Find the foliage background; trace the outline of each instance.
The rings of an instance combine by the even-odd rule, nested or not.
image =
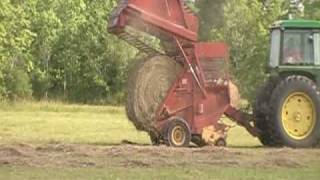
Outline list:
[[[69,102],[104,104],[118,104],[123,102],[125,96],[124,89],[128,67],[136,54],[136,50],[112,35],[108,34],[106,29],[108,16],[111,10],[116,4],[117,0],[0,0],[0,101],[27,99],[57,99]],[[192,5],[198,12],[201,19],[201,40],[208,41],[225,41],[230,45],[232,69],[235,81],[240,85],[242,94],[249,99],[253,99],[255,89],[266,77],[264,70],[268,58],[269,30],[270,24],[276,20],[287,18],[289,10],[288,0],[202,0]],[[320,0],[301,1],[305,6],[304,13],[297,14],[298,18],[320,19]]]

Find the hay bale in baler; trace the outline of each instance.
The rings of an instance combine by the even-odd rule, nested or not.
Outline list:
[[[182,73],[182,65],[168,57],[159,55],[161,56],[148,57],[138,60],[135,64],[131,69],[129,73],[127,92],[127,100],[126,109],[128,118],[135,126],[138,130],[147,132],[152,136],[156,133],[155,124],[155,120],[156,112],[166,96],[168,91],[172,85],[176,81],[178,74]]]

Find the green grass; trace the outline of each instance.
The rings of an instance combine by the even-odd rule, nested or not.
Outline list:
[[[66,143],[97,144],[115,144],[119,143],[123,140],[133,141],[139,143],[148,143],[149,141],[145,133],[137,132],[131,124],[126,118],[123,107],[86,106],[57,104],[53,103],[22,103],[24,104],[9,105],[0,107],[0,143],[33,143],[42,144],[58,142]]]
[[[145,144],[150,143],[146,133],[136,131],[132,124],[127,119],[123,107],[73,105],[67,105],[59,103],[33,103],[27,102],[24,103],[0,105],[0,143],[31,143],[42,144],[60,142],[64,143],[87,144],[119,144],[122,140],[126,140],[138,143]],[[259,141],[251,136],[239,126],[230,131],[228,142],[229,146],[256,146],[260,145]]]
[[[134,179],[148,180],[153,179],[170,179],[174,180],[179,179],[204,179],[243,180],[257,179],[266,180],[284,179],[297,180],[305,179],[312,180],[318,180],[320,176],[320,172],[318,168],[307,168],[297,169],[275,168],[268,169],[258,168],[253,168],[249,169],[240,167],[238,168],[204,167],[192,167],[176,167],[170,168],[164,167],[156,169],[146,168],[121,168],[99,169],[84,168],[64,169],[16,167],[0,167],[0,179],[15,180],[28,179],[37,180],[50,179],[54,180],[67,179],[85,180],[112,179],[117,179],[121,180]]]
[[[126,118],[123,107],[96,106],[76,105],[66,105],[59,103],[28,103],[8,104],[0,105],[0,144],[13,144],[18,143],[37,144],[60,143],[85,144],[97,144],[101,145],[116,144],[120,144],[122,140],[126,140],[144,144],[150,143],[147,135],[141,132],[137,132],[130,122]],[[127,168],[123,167],[105,168],[40,167],[18,166],[0,165],[0,179],[12,179],[16,180],[25,179],[49,179],[77,179],[81,180],[100,179],[233,179],[320,179],[320,163],[318,164],[312,164],[308,167],[295,168],[285,167],[278,168],[251,167],[233,167],[213,165],[206,165],[194,167],[190,165],[185,165],[174,167],[159,167],[155,168],[147,167],[133,167]],[[242,147],[250,147],[261,146],[258,140],[250,136],[243,128],[238,127],[231,130],[228,141],[229,145],[233,148]],[[258,147],[257,151],[262,150]]]

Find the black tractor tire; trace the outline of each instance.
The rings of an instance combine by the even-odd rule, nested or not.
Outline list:
[[[268,139],[272,145],[281,146],[286,146],[296,148],[305,148],[317,146],[319,142],[320,138],[320,94],[315,83],[310,79],[304,76],[295,75],[284,78],[277,86],[274,90],[271,96],[270,103],[270,110],[268,114],[268,134],[270,135],[270,139]],[[297,127],[297,123],[303,122],[309,121],[314,122],[313,125],[309,125],[306,131],[301,130],[302,134],[300,139],[300,134],[296,136],[289,133],[298,133],[301,126]],[[289,118],[290,123],[296,123],[293,128],[290,126],[291,130],[286,130],[285,126],[283,121],[289,121],[284,119],[283,118],[283,114]],[[303,117],[307,113],[301,112],[304,107],[302,103],[306,103],[312,107],[308,109],[314,115]],[[298,104],[294,106],[297,107],[284,111],[283,112],[283,108],[287,107],[289,102],[291,103],[290,105],[292,106],[292,102]],[[299,116],[295,115],[291,117],[291,114],[299,114]],[[303,118],[300,118],[300,114],[301,114]],[[300,105],[302,108],[298,109]],[[293,97],[297,99],[293,99]]]
[[[177,118],[173,118],[168,122],[164,128],[164,141],[167,146],[174,147],[189,147],[191,140],[192,137],[190,128],[186,121],[182,120],[184,119]]]
[[[270,103],[270,99],[273,91],[277,85],[280,81],[280,77],[275,76],[271,76],[261,87],[259,87],[256,93],[256,100],[254,104],[253,105],[253,109],[254,121],[255,125],[261,132],[260,136],[258,137],[262,144],[266,146],[275,146],[274,142],[272,140],[272,135],[268,129],[268,116],[270,109],[269,105]]]

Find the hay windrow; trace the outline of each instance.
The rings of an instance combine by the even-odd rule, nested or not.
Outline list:
[[[269,168],[273,169],[278,168],[289,168],[293,169],[300,168],[308,168],[314,164],[318,164],[319,160],[318,151],[315,149],[292,149],[286,148],[282,149],[238,148],[219,148],[215,147],[193,148],[169,148],[165,146],[154,147],[152,146],[130,145],[108,146],[104,146],[73,144],[60,144],[30,145],[25,146],[15,145],[0,145],[0,166],[7,167],[22,166],[40,168],[56,167],[63,168],[119,168],[137,167],[146,168],[176,167],[179,166],[195,167],[214,166],[219,168],[228,167],[235,167],[254,168],[264,169]]]
[[[156,56],[138,60],[131,70],[129,74],[127,92],[128,95],[126,109],[128,118],[135,126],[139,130],[150,132],[154,131],[154,124],[156,112],[166,96],[168,91],[176,79],[178,74],[180,74],[182,70],[182,66],[173,60],[166,56]]]

